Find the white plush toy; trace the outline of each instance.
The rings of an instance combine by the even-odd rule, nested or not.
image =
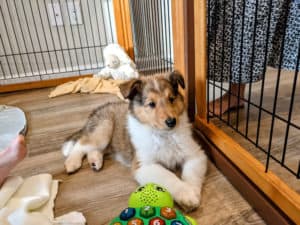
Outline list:
[[[103,52],[105,64],[105,67],[94,77],[106,78],[104,79],[111,78],[112,76],[113,79],[120,80],[128,80],[132,78],[136,78],[140,77],[136,69],[136,65],[134,63],[121,46],[117,44],[111,44],[104,48]]]

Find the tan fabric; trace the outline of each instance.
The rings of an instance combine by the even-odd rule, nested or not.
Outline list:
[[[74,93],[109,93],[117,95],[117,96],[123,100],[125,100],[120,92],[119,85],[120,84],[124,82],[123,80],[111,80],[113,79],[106,80],[101,78],[93,77],[89,77],[87,78],[82,78],[75,81],[68,82],[58,86],[49,94],[49,98],[53,98],[59,96]]]

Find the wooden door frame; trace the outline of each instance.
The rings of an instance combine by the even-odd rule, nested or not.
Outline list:
[[[258,198],[257,201],[249,201],[262,217],[270,224],[287,224],[291,223],[300,224],[300,195],[289,187],[279,178],[272,172],[265,173],[265,166],[250,154],[250,153],[217,127],[207,121],[206,116],[206,106],[207,102],[206,95],[207,63],[207,31],[206,26],[207,22],[206,11],[206,1],[200,0],[194,0],[194,12],[195,56],[195,70],[196,96],[197,113],[195,123],[195,127],[200,130],[204,138],[209,142],[208,149],[211,153],[219,152],[221,154],[212,154],[218,168],[223,169],[223,175],[231,176],[239,170],[238,179],[243,179],[238,182],[232,182],[239,191],[245,194],[245,187],[249,193],[252,189],[250,184],[252,184],[253,188],[257,188],[261,194],[262,198]],[[223,159],[234,166],[237,170],[235,172],[229,167],[224,167],[219,163],[220,155],[224,156]],[[248,185],[242,186],[238,184],[248,180]],[[272,202],[271,205],[266,204],[266,201]],[[267,215],[266,212],[273,213],[272,215]],[[272,206],[273,210],[267,208]]]
[[[134,59],[134,53],[133,36],[131,23],[131,19],[130,14],[131,16],[130,9],[130,0],[113,0],[113,4],[115,20],[117,37],[118,42],[124,49],[131,58],[133,61]]]
[[[194,4],[194,0],[183,0],[177,1],[171,1],[172,9],[172,23],[173,41],[174,63],[174,69],[179,71],[184,77],[186,85],[186,88],[184,92],[185,96],[185,100],[187,107],[188,115],[191,121],[195,120],[194,119],[195,113],[195,77],[194,38],[194,9],[193,11]]]

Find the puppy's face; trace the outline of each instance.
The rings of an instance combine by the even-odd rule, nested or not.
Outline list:
[[[130,100],[130,104],[129,108],[131,113],[142,123],[147,124],[156,129],[165,130],[172,130],[179,122],[180,115],[184,112],[184,97],[179,93],[178,88],[179,84],[183,88],[185,87],[184,80],[181,74],[177,72],[173,72],[167,75],[161,75],[151,76],[139,79],[134,79],[125,83],[120,86],[120,90],[124,97]]]

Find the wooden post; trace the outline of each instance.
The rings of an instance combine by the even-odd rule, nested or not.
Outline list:
[[[186,85],[185,96],[185,102],[187,103],[187,107],[188,113],[190,120],[194,121],[195,109],[195,87],[194,54],[194,29],[193,25],[194,21],[193,13],[193,5],[194,0],[183,0],[177,1],[172,1],[172,19],[173,41],[174,63],[174,68],[180,72],[184,77]]]
[[[114,11],[116,27],[117,36],[118,42],[125,50],[130,57],[134,60],[133,36],[132,32],[130,14],[130,5],[129,0],[113,0]]]
[[[206,118],[206,111],[207,113],[206,104],[206,90],[207,68],[207,34],[206,23],[207,19],[206,14],[206,1],[200,0],[194,0],[194,24],[195,46],[195,77],[196,95],[197,115],[202,119]]]

